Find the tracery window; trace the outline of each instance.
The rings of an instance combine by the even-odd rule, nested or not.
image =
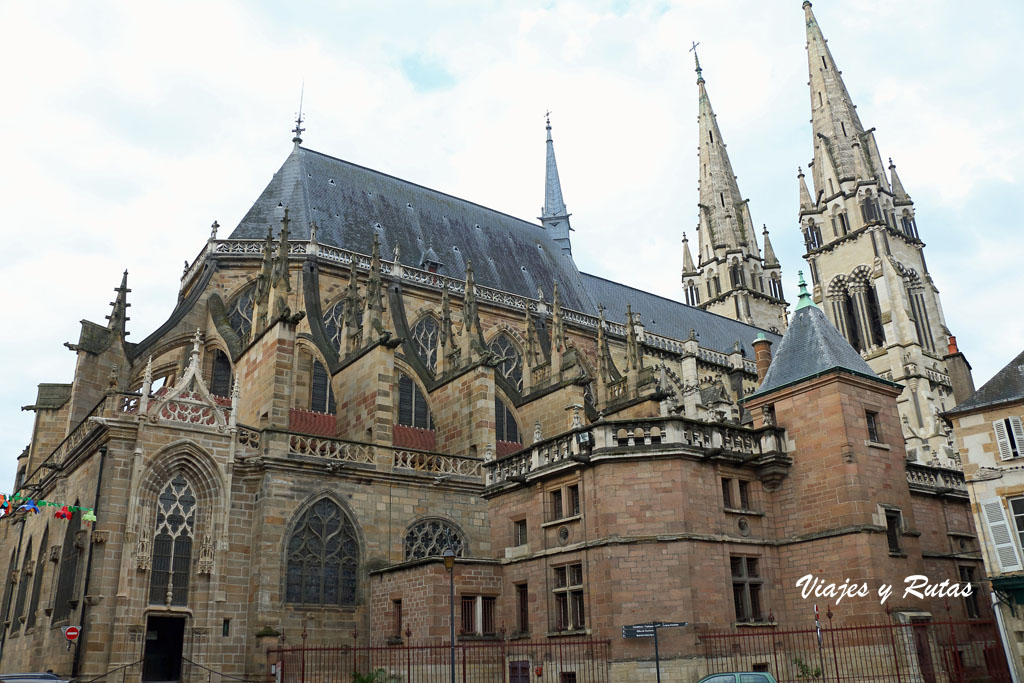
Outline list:
[[[414,381],[406,374],[398,372],[398,381],[399,398],[398,407],[398,425],[433,430],[434,425],[426,399]]]
[[[36,616],[41,590],[46,558],[45,554],[47,550],[48,542],[48,526],[45,530],[35,566],[32,591],[27,614],[26,628],[32,628],[36,622]]]
[[[355,605],[358,561],[358,543],[354,525],[338,504],[327,497],[317,501],[303,513],[289,538],[287,547],[285,601],[289,603],[331,605]]]
[[[442,556],[446,548],[451,547],[456,557],[464,557],[465,543],[461,533],[455,525],[443,519],[425,519],[414,524],[408,529],[404,542],[404,556],[405,560]]]
[[[72,609],[71,601],[75,599],[75,590],[77,583],[78,568],[80,557],[80,549],[75,541],[81,526],[81,515],[75,513],[68,523],[62,547],[57,585],[55,594],[52,621],[56,622],[68,619]],[[73,505],[79,506],[77,499]]]
[[[231,392],[231,366],[230,361],[227,356],[219,349],[214,349],[213,354],[212,369],[210,387],[210,393],[217,396],[228,397]]]
[[[11,621],[13,630],[20,628],[19,619],[21,616],[24,608],[27,592],[27,588],[30,581],[30,577],[26,572],[31,563],[31,557],[33,544],[31,538],[28,543],[22,559],[18,589],[14,610]]]
[[[500,333],[488,344],[488,349],[500,363],[496,367],[497,371],[509,381],[518,391],[522,392],[522,359],[516,347],[506,333]]]
[[[326,311],[323,316],[323,324],[328,336],[328,340],[334,349],[339,350],[342,348],[342,332],[344,320],[345,300],[343,299],[337,302]]]
[[[313,411],[331,414],[335,414],[336,403],[329,375],[323,364],[314,358],[312,365],[311,392],[310,406]]]
[[[495,408],[496,440],[515,443],[520,443],[520,435],[517,423],[511,411],[502,399],[495,396]]]
[[[228,307],[228,322],[243,343],[249,339],[251,333],[255,291],[255,284],[252,284],[239,293]]]
[[[188,482],[180,472],[170,480],[159,497],[155,532],[153,543],[152,573],[150,589],[150,604],[160,604],[182,606],[187,605],[191,565],[191,557],[196,509],[196,499]]]
[[[411,340],[417,355],[431,372],[436,372],[436,354],[440,328],[436,319],[428,315],[420,319],[413,327],[411,331]]]

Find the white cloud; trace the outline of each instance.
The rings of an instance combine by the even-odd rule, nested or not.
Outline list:
[[[0,347],[4,359],[0,408],[0,481],[12,480],[12,459],[30,437],[32,416],[17,409],[33,401],[35,383],[71,380],[74,358],[60,343],[77,339],[80,318],[102,322],[123,268],[130,269],[132,339],[138,341],[160,324],[174,305],[182,263],[200,251],[214,217],[230,232],[286,156],[301,82],[306,81],[307,146],[532,220],[543,200],[543,111],[550,107],[565,199],[573,216],[575,254],[582,269],[677,297],[681,233],[696,224],[696,91],[690,42],[698,39],[705,77],[739,181],[757,223],[768,223],[792,293],[802,251],[796,226],[796,169],[811,155],[803,18],[798,2],[573,2],[263,4],[191,1],[161,8],[145,2],[0,4],[0,59],[4,61],[2,127],[5,256],[0,278],[16,294],[6,298],[9,327]],[[1007,0],[967,14],[958,2],[869,0],[852,13],[844,5],[820,3],[815,9],[866,126],[875,126],[882,154],[893,157],[913,198],[949,323],[983,381],[1024,346],[1024,328],[1005,312],[1011,293],[1021,291],[1020,242],[1016,238],[1022,170],[1019,91],[1011,86],[1024,65],[1018,46],[1021,9]],[[452,76],[452,84],[425,92],[403,74],[402,61],[412,55]]]

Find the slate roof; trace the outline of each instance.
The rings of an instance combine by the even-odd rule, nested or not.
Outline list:
[[[540,287],[550,301],[553,283],[557,281],[563,306],[592,315],[598,314],[584,287],[576,266],[541,226],[512,216],[302,147],[296,146],[259,198],[231,234],[230,239],[264,239],[268,226],[273,226],[275,237],[280,231],[280,211],[288,207],[292,241],[308,240],[310,221],[317,222],[319,243],[369,254],[375,232],[380,238],[382,258],[390,260],[396,243],[400,248],[400,262],[419,268],[425,255],[431,248],[442,265],[439,274],[463,279],[467,260],[472,260],[476,284],[535,298]]]
[[[747,359],[755,358],[751,342],[762,331],[776,344],[782,339],[779,335],[599,277],[582,273],[542,226],[373,170],[308,149],[297,145],[232,233],[229,239],[264,239],[269,225],[277,237],[284,206],[289,209],[291,240],[308,240],[310,221],[317,221],[319,243],[370,254],[374,233],[380,238],[382,258],[390,261],[395,244],[399,245],[401,262],[418,268],[427,254],[442,264],[439,273],[462,280],[467,259],[472,261],[477,284],[536,299],[538,286],[550,302],[553,281],[558,283],[561,304],[570,309],[597,316],[597,304],[604,304],[608,321],[625,323],[627,302],[650,332],[681,340],[688,339],[690,329],[696,329],[700,346],[729,354],[738,340]]]
[[[962,403],[945,413],[946,416],[969,412],[1004,403],[1024,401],[1024,351],[998,372],[991,379],[978,389]]]
[[[595,304],[605,306],[607,320],[624,324],[626,320],[626,307],[628,303],[646,330],[656,334],[680,340],[688,339],[690,329],[695,329],[700,346],[726,353],[732,353],[736,341],[740,342],[745,358],[752,360],[756,357],[751,343],[761,332],[777,346],[782,339],[780,335],[657,295],[583,272],[582,279]]]
[[[781,342],[776,348],[771,364],[761,385],[749,398],[760,396],[796,383],[834,370],[843,371],[889,384],[886,380],[879,378],[857,351],[850,345],[837,328],[832,325],[820,309],[811,304],[797,309]]]

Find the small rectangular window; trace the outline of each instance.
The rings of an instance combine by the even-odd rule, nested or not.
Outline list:
[[[902,527],[901,513],[897,510],[887,510],[885,513],[887,539],[890,553],[902,553],[900,538]]]
[[[980,589],[980,585],[977,581],[976,575],[974,567],[966,566],[959,566],[960,583],[971,587],[971,595],[964,596],[965,608],[968,618],[977,618],[980,616],[978,596]]]
[[[551,492],[550,500],[551,504],[551,519],[555,520],[564,518],[563,511],[563,501],[561,488]]]
[[[733,508],[732,495],[732,478],[722,478],[721,481],[724,508]]]
[[[393,635],[399,638],[402,636],[403,630],[402,599],[397,599],[392,601],[393,605],[393,629],[394,627]]]
[[[497,631],[495,626],[496,602],[496,597],[485,596],[481,598],[481,635],[494,635]]]
[[[555,568],[555,586],[554,590],[555,606],[555,628],[559,631],[585,629],[585,608],[582,564],[573,564]]]
[[[230,636],[230,619],[226,618],[222,622],[222,637],[226,637]]]
[[[462,596],[461,601],[461,634],[476,634],[476,600],[475,596]]]
[[[567,487],[568,497],[568,515],[580,515],[580,493],[578,485],[571,485]]]
[[[761,598],[762,578],[759,571],[758,558],[732,556],[730,560],[730,571],[732,578],[734,604],[736,620],[740,622],[759,621],[763,619],[761,607]]]
[[[514,537],[513,541],[515,546],[521,546],[527,544],[527,523],[525,519],[523,520],[518,520],[514,522]]]
[[[750,482],[745,480],[738,480],[740,504],[740,508],[744,510],[751,510],[750,499]]]
[[[523,583],[515,585],[517,616],[517,633],[529,633],[529,597],[528,584]]]
[[[869,441],[876,443],[881,443],[877,423],[877,413],[869,411],[866,411],[865,416],[869,439]]]

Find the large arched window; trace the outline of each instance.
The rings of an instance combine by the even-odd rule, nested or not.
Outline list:
[[[517,348],[508,335],[503,332],[495,337],[488,345],[488,349],[500,363],[496,367],[497,372],[504,376],[517,391],[522,391],[523,381],[522,358]]]
[[[501,398],[495,396],[495,410],[496,440],[501,442],[520,443],[520,432],[516,421],[511,411]]]
[[[48,526],[44,531],[44,533],[34,570],[33,583],[30,601],[29,602],[26,624],[26,628],[31,628],[35,625],[43,579],[48,539]]]
[[[219,349],[214,349],[213,353],[211,378],[210,387],[210,393],[217,396],[225,397],[230,396],[231,390],[231,365],[230,361],[225,353]]]
[[[331,414],[335,414],[336,403],[329,375],[323,364],[314,358],[312,365],[311,394],[310,406],[312,411]]]
[[[187,606],[196,510],[196,500],[190,485],[180,472],[170,480],[159,497],[153,547],[152,571],[149,600],[150,604]]]
[[[434,317],[427,315],[420,319],[412,328],[410,338],[416,354],[428,369],[432,372],[436,372],[436,356],[440,327],[439,323]]]
[[[434,425],[426,399],[414,381],[406,374],[399,372],[398,377],[398,425],[433,430]]]
[[[406,534],[404,542],[404,560],[409,560],[430,557],[438,557],[442,556],[446,548],[451,547],[456,557],[464,557],[465,543],[461,531],[452,523],[443,519],[432,518],[419,521],[410,526]]]
[[[77,538],[81,525],[81,514],[73,514],[68,524],[62,546],[57,584],[54,599],[54,605],[52,617],[53,622],[63,621],[69,618],[72,608],[72,601],[77,601],[75,594],[80,556],[80,549],[77,544]],[[78,506],[80,502],[76,501],[73,505]]]
[[[232,301],[228,307],[228,318],[229,324],[244,344],[249,340],[252,328],[252,319],[254,304],[255,282],[241,291]]]
[[[328,498],[322,498],[309,507],[298,520],[287,542],[285,599],[286,603],[329,605],[353,605],[356,601],[358,558],[358,543],[354,525],[338,504]]]
[[[21,618],[25,603],[27,593],[27,589],[31,578],[32,554],[33,544],[31,538],[27,545],[26,550],[23,556],[16,601],[11,621],[13,630],[17,630],[20,626],[19,619]]]

